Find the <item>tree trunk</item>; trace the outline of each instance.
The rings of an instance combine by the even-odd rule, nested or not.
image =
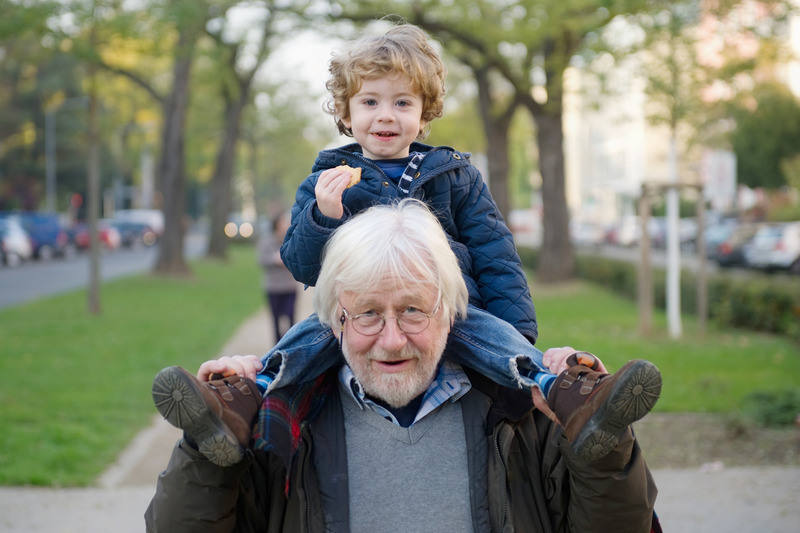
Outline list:
[[[479,108],[487,143],[487,160],[490,190],[500,213],[506,221],[510,210],[508,176],[510,167],[509,154],[509,129],[516,102],[511,103],[507,109],[499,113],[493,112],[491,91],[488,68],[474,68],[473,70],[477,84]]]
[[[162,149],[159,164],[159,174],[163,203],[162,208],[164,215],[164,230],[161,240],[155,272],[159,274],[182,276],[189,276],[191,272],[184,258],[185,179],[184,144],[185,126],[188,104],[190,76],[193,46],[193,37],[185,30],[180,33],[173,73],[174,77],[172,91],[164,106],[163,116],[164,122]]]
[[[535,117],[542,183],[543,225],[543,241],[536,276],[538,282],[558,282],[571,279],[574,275],[575,263],[569,232],[569,213],[566,200],[565,185],[565,173],[563,147],[563,135],[562,112],[552,112],[552,101],[538,111]]]
[[[510,208],[508,177],[510,165],[509,158],[509,142],[507,126],[503,126],[496,123],[484,124],[487,132],[487,150],[490,155],[487,159],[489,178],[490,190],[500,212],[504,219],[508,220]]]
[[[220,149],[217,159],[215,172],[211,181],[210,232],[210,237],[207,256],[219,259],[227,259],[227,252],[228,240],[224,233],[224,227],[231,210],[231,194],[236,153],[236,144],[239,137],[241,118],[249,97],[248,87],[242,85],[238,96],[235,100],[226,102],[225,125]]]
[[[100,210],[100,159],[98,125],[98,103],[96,66],[91,63],[88,67],[89,95],[88,118],[88,154],[87,169],[88,191],[88,225],[90,237],[90,258],[89,281],[87,297],[87,310],[94,315],[99,315],[102,309],[100,292],[101,284],[100,259],[100,246],[98,222]],[[93,24],[91,32],[91,42],[95,40],[95,29]]]

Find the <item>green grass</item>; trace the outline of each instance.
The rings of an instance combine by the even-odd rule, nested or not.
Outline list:
[[[156,411],[149,393],[153,376],[164,366],[176,364],[195,370],[202,361],[215,357],[237,327],[261,306],[260,274],[252,248],[232,247],[229,262],[209,261],[192,262],[193,278],[182,280],[143,275],[104,284],[101,289],[102,314],[96,316],[87,313],[86,291],[80,291],[0,311],[0,485],[87,485],[110,464],[138,431],[149,424]]]
[[[788,338],[746,331],[722,330],[709,323],[704,334],[699,334],[696,316],[682,316],[683,336],[679,339],[669,338],[665,313],[656,311],[653,318],[653,333],[645,338],[639,334],[637,308],[635,303],[614,295],[601,287],[583,282],[575,282],[564,288],[538,290],[535,281],[531,285],[536,305],[540,336],[536,346],[543,350],[551,346],[570,346],[591,351],[600,357],[612,372],[630,359],[641,358],[650,360],[660,368],[664,381],[662,395],[654,410],[662,412],[738,413],[743,407],[742,400],[753,391],[774,391],[779,389],[800,388],[800,347]]]
[[[166,279],[145,275],[105,284],[101,293],[103,312],[98,316],[87,314],[85,290],[0,311],[0,484],[85,485],[92,483],[140,429],[148,425],[156,412],[150,396],[151,379],[162,367],[177,364],[194,370],[202,361],[216,356],[241,322],[254,313],[263,302],[253,248],[233,247],[229,263],[202,261],[193,263],[194,278],[187,280]],[[532,285],[540,326],[539,348],[568,345],[597,353],[612,371],[631,358],[647,358],[661,368],[665,385],[656,411],[729,413],[740,411],[742,399],[751,391],[800,386],[800,348],[787,339],[758,333],[709,330],[700,337],[693,317],[684,317],[684,337],[678,341],[668,338],[664,313],[654,313],[654,333],[649,339],[639,336],[636,305],[597,286],[579,282],[552,289],[539,287],[534,280]]]

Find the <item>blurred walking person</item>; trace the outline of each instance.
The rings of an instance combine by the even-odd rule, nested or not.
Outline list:
[[[276,344],[283,335],[295,323],[295,307],[298,284],[292,274],[284,264],[280,256],[280,247],[290,223],[290,213],[283,212],[274,218],[271,230],[263,232],[258,244],[259,252],[259,263],[263,270],[263,279],[262,284],[268,307],[273,316],[275,340]]]

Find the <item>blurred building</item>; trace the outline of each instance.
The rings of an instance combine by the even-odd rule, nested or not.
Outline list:
[[[567,201],[573,217],[581,221],[604,225],[636,212],[636,201],[644,181],[668,181],[670,131],[666,127],[653,125],[648,119],[648,101],[642,54],[616,60],[609,54],[600,54],[589,64],[575,64],[565,72],[564,123]],[[772,31],[758,26],[768,13],[760,2],[744,0],[724,20],[715,15],[713,9],[707,7],[697,28],[695,47],[698,61],[709,66],[719,64],[723,50],[735,49],[743,57],[754,57],[760,43],[749,33],[743,38],[741,28],[754,27],[763,31]],[[679,130],[678,173],[680,180],[705,184],[707,198],[713,199],[712,208],[724,211],[736,205],[737,197],[735,156],[730,152],[701,147],[690,147],[681,140]],[[793,60],[757,69],[749,83],[771,79],[782,81],[800,98],[800,16],[793,14],[772,34],[785,43]],[[642,30],[622,20],[614,20],[608,30],[621,48],[642,38]],[[714,85],[703,91],[703,98],[726,98],[726,87]]]

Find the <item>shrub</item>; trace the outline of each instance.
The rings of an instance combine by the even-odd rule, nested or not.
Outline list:
[[[768,276],[756,273],[745,278],[735,278],[727,273],[715,273],[707,278],[708,304],[708,317],[722,326],[739,327],[784,335],[800,342],[800,278],[784,276]],[[576,272],[578,277],[600,284],[629,299],[636,300],[638,292],[638,268],[636,263],[586,254],[576,254]],[[681,312],[692,314],[697,313],[697,280],[694,273],[684,270],[681,274]],[[666,270],[657,268],[653,270],[654,305],[662,309],[666,307],[665,296]],[[539,251],[520,246],[519,253],[523,263],[527,268],[534,269]]]
[[[743,413],[761,426],[774,427],[791,426],[800,416],[800,388],[787,388],[779,391],[756,391],[749,394],[743,399]]]

